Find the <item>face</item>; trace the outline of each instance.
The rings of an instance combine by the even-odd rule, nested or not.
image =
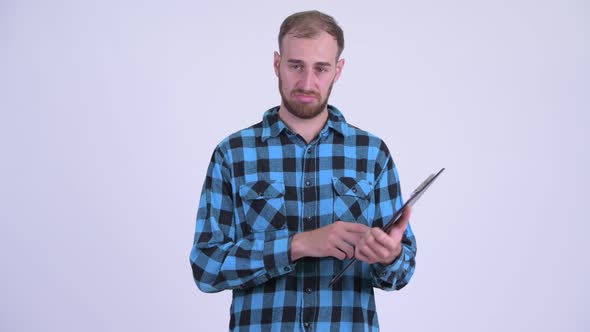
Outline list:
[[[279,80],[279,88],[282,100],[282,106],[293,115],[302,119],[311,119],[322,113],[326,108],[333,84],[339,78],[345,59],[336,60],[338,49],[336,40],[327,33],[323,32],[318,36],[312,39],[304,38],[296,38],[289,34],[285,36],[282,42],[282,54],[275,53],[274,68]]]

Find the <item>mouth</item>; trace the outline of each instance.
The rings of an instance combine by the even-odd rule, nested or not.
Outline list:
[[[310,103],[315,101],[319,98],[315,95],[309,94],[294,94],[295,99],[303,103]]]

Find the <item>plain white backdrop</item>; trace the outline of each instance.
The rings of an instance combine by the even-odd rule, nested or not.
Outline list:
[[[405,196],[426,176],[444,166],[448,170],[415,207],[412,223],[418,242],[417,270],[410,284],[400,292],[376,292],[382,331],[588,331],[590,327],[590,280],[588,199],[590,82],[590,7],[587,1],[383,1],[354,4],[333,1],[265,2],[131,1],[0,1],[0,96],[1,124],[0,331],[222,331],[228,328],[230,293],[200,294],[193,282],[189,262],[198,199],[209,158],[215,145],[228,134],[259,121],[264,111],[280,102],[272,64],[279,24],[294,11],[318,9],[334,16],[345,31],[344,72],[333,91],[331,102],[341,109],[348,121],[383,138],[396,158]]]

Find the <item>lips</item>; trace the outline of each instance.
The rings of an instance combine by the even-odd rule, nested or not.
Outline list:
[[[300,102],[305,103],[309,103],[314,102],[320,99],[319,94],[314,91],[313,91],[296,90],[292,92],[292,96],[297,100]]]
[[[297,94],[299,95],[295,95],[295,97],[298,101],[302,102],[307,103],[313,102],[317,100],[317,97],[313,95],[307,95]]]

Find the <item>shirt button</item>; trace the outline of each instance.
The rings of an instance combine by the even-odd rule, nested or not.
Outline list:
[[[311,288],[307,288],[306,287],[305,292],[309,294],[310,292],[311,294],[312,290]]]
[[[307,151],[308,154],[311,154],[312,150],[311,148],[308,148]]]
[[[357,192],[357,188],[355,187],[353,187],[352,190],[353,193],[356,193]]]
[[[284,267],[284,271],[289,272],[291,270],[290,267]]]
[[[305,216],[305,221],[309,222],[308,223],[312,221],[314,219],[310,216],[306,217]]]
[[[310,323],[308,322],[304,322],[304,326],[306,329],[310,327]]]
[[[306,180],[305,183],[305,185],[309,187],[311,185],[311,181],[310,180]]]

